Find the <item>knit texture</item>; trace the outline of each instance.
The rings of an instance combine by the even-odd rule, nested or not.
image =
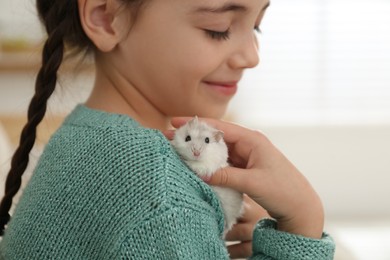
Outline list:
[[[297,235],[293,235],[282,231],[276,231],[277,224],[274,220],[268,219],[264,219],[258,223],[255,229],[253,239],[253,250],[256,252],[262,252],[263,254],[258,257],[253,257],[250,259],[283,259],[300,260],[323,259],[329,260],[333,259],[334,251],[335,249],[333,240],[328,234],[324,233],[321,240],[312,239]],[[264,253],[267,257],[263,257]]]
[[[229,259],[224,242],[221,238],[223,230],[223,212],[219,202],[212,189],[193,174],[180,159],[167,140],[159,131],[144,128],[127,116],[102,112],[79,105],[68,117],[46,146],[32,177],[21,198],[0,244],[0,259],[220,259]],[[320,240],[303,238],[277,231],[264,220],[256,227],[254,234],[254,259],[333,259],[334,244],[328,236]]]

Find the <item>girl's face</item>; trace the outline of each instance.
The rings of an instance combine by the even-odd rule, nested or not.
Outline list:
[[[266,8],[269,4],[268,0],[163,0],[155,0],[149,2],[137,18],[136,22],[124,39],[119,43],[116,53],[119,64],[120,72],[137,91],[143,99],[165,116],[199,116],[219,118],[224,114],[229,101],[235,94],[244,69],[255,67],[259,63],[256,33]]]

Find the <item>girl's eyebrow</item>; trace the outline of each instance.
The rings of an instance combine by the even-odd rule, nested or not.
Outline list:
[[[225,4],[219,7],[209,7],[203,6],[205,7],[199,7],[194,10],[193,13],[223,13],[231,11],[240,12],[245,12],[249,9],[245,6],[234,3],[225,3]],[[268,3],[263,7],[261,11],[265,11],[270,5],[270,2],[266,2]]]
[[[200,7],[194,10],[193,13],[223,13],[231,11],[247,12],[247,7],[237,4],[227,3],[219,7],[205,7],[207,6]]]

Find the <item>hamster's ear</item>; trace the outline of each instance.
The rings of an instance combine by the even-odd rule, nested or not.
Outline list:
[[[120,28],[117,19],[121,12],[118,11],[120,7],[118,1],[114,0],[78,0],[80,21],[84,31],[88,37],[101,52],[108,52],[115,48],[115,47],[119,42],[123,34],[123,28]]]
[[[198,124],[198,118],[196,115],[194,118],[189,121],[188,122],[189,125],[192,126]]]
[[[225,133],[219,130],[218,130],[213,133],[213,134],[216,141],[218,142],[222,139],[223,139],[224,134]]]

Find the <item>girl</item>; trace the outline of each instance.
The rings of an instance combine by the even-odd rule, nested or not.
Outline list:
[[[269,0],[220,0],[216,1],[196,0],[37,0],[38,13],[49,34],[43,50],[42,66],[36,80],[36,92],[29,107],[27,123],[22,133],[20,145],[15,153],[6,185],[6,194],[0,206],[1,229],[6,228],[0,245],[1,257],[7,259],[221,259],[250,256],[254,259],[332,259],[334,248],[332,240],[323,230],[324,214],[320,199],[300,172],[260,133],[218,120],[224,113],[229,101],[235,93],[244,70],[258,64],[257,43],[253,30],[258,29]],[[221,236],[223,231],[223,214],[218,200],[208,185],[194,175],[180,160],[161,131],[182,125],[186,119],[173,117],[195,115],[211,118],[207,121],[225,132],[233,166],[217,173],[210,183],[234,188],[246,194],[247,207],[245,215],[226,238],[241,242],[226,248]],[[20,185],[20,178],[28,162],[28,155],[34,143],[36,128],[45,113],[47,100],[55,88],[58,69],[62,62],[64,52],[68,50],[93,53],[95,59],[96,75],[93,91],[86,102],[77,106],[50,140],[20,201],[10,222],[9,210],[12,200]],[[168,138],[173,134],[169,131],[165,133]],[[257,222],[263,216],[271,217]]]

